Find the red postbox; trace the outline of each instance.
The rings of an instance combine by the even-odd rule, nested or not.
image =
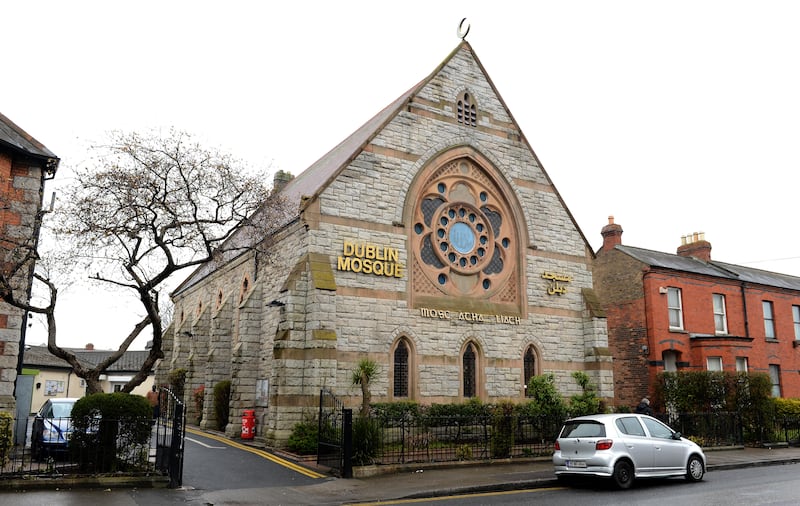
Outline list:
[[[241,439],[253,439],[255,435],[255,425],[256,421],[255,417],[254,410],[243,410],[242,420]]]

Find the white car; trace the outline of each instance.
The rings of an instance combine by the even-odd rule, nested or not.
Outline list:
[[[619,488],[626,489],[632,485],[634,478],[684,477],[689,481],[696,482],[702,480],[706,469],[706,456],[700,447],[657,419],[647,415],[628,413],[616,413],[585,416],[570,419],[565,422],[555,443],[555,451],[552,458],[556,475],[560,481],[577,476],[594,476],[611,478]]]

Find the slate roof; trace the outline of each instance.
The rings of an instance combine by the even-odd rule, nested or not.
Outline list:
[[[800,291],[800,277],[793,276],[717,261],[706,262],[693,257],[689,257],[623,245],[615,245],[616,249],[650,266],[679,271],[710,276],[780,288]]]
[[[51,354],[46,346],[29,346],[25,348],[22,366],[32,368],[42,367],[72,369],[66,361]],[[130,350],[125,352],[119,360],[106,369],[106,373],[122,372],[127,373],[138,372],[150,351]],[[114,351],[98,350],[70,349],[76,356],[81,364],[88,368],[92,368],[111,355]]]
[[[71,366],[64,360],[51,354],[46,346],[26,346],[23,355],[23,367],[36,368],[41,367],[52,368],[71,369]],[[80,362],[87,367],[92,367],[90,363],[78,357]]]
[[[129,350],[124,353],[121,358],[104,371],[108,373],[115,372],[138,372],[150,351],[142,350]],[[79,359],[95,365],[100,363],[111,355],[114,351],[98,350],[89,350],[81,349],[79,350],[71,350]]]
[[[42,144],[27,133],[0,112],[0,146],[4,146],[21,153],[30,156],[43,159],[45,161],[54,160],[56,166],[59,160],[57,156]]]

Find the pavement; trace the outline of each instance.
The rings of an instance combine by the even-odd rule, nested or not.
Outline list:
[[[29,482],[0,491],[0,503],[10,502],[19,506],[39,506],[43,504],[80,505],[101,503],[107,506],[128,506],[132,504],[243,505],[313,505],[318,506],[384,502],[392,500],[408,500],[495,491],[519,490],[560,486],[555,478],[550,457],[486,462],[472,462],[410,465],[399,467],[376,466],[357,469],[358,477],[349,480],[328,476],[308,485],[211,491],[195,490],[191,488],[154,490],[149,488],[166,484],[125,483],[118,481],[99,483],[51,483],[45,488],[35,487]],[[723,449],[705,449],[708,472],[751,467],[800,463],[800,448],[790,447],[756,448],[735,447]]]
[[[284,495],[285,504],[342,504],[385,501],[395,499],[409,499],[494,491],[514,490],[558,486],[549,457],[515,462],[507,462],[476,465],[465,464],[442,467],[430,467],[426,466],[410,467],[392,473],[352,479],[329,479],[316,484],[293,488]],[[756,448],[735,447],[723,449],[705,449],[708,472],[750,467],[800,463],[800,448],[790,447]]]

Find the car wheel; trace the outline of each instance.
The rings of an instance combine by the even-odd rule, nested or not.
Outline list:
[[[697,482],[701,481],[703,477],[705,472],[704,467],[702,461],[699,456],[695,455],[691,455],[689,459],[687,464],[686,471],[687,471],[685,476],[687,480],[693,482]]]
[[[631,487],[634,479],[634,472],[632,464],[630,462],[623,460],[615,464],[612,478],[617,487],[621,489],[627,489]]]

